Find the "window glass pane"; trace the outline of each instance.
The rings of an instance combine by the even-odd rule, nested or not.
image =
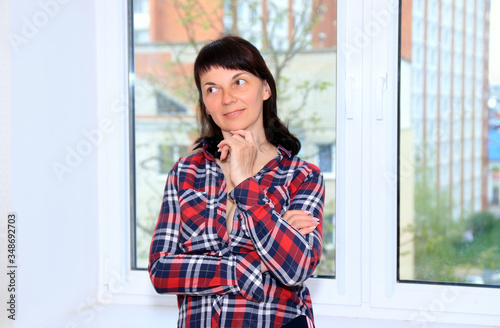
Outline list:
[[[318,166],[323,173],[326,174],[330,174],[334,173],[334,159],[335,149],[334,144],[319,144],[317,145],[318,159]]]
[[[489,38],[498,37],[488,31],[500,14],[500,2],[454,1],[448,4],[429,1],[402,1],[401,39],[406,39],[401,44],[412,49],[401,49],[401,72],[400,117],[411,118],[411,123],[400,124],[399,139],[399,228],[399,280],[407,282],[433,282],[477,285],[500,286],[500,86],[500,77],[491,74],[500,69],[499,53],[492,54],[488,49],[497,47],[500,42]]]
[[[161,205],[166,176],[177,159],[187,154],[198,133],[196,120],[197,102],[197,93],[192,74],[192,67],[198,51],[206,43],[223,33],[240,35],[255,44],[262,53],[277,82],[279,116],[300,139],[303,145],[299,156],[324,170],[326,197],[324,212],[324,238],[322,260],[314,274],[333,277],[335,273],[335,199],[336,89],[336,0],[328,0],[319,2],[303,0],[257,1],[198,0],[194,1],[160,1],[134,0],[134,88],[135,180],[134,269],[146,269],[150,242]]]

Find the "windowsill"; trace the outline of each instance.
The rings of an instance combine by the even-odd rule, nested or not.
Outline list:
[[[81,312],[54,322],[52,326],[65,326],[95,328],[104,328],[113,327],[132,328],[141,327],[156,328],[175,327],[176,325],[178,312],[176,307],[162,306],[153,306],[122,304],[106,304],[102,305],[95,305],[81,311]],[[382,327],[387,328],[416,327],[414,326],[433,328],[483,328],[489,326],[465,325],[401,321],[393,320],[368,319],[348,318],[322,315],[316,317],[316,328],[324,328],[337,327],[348,328],[371,327],[375,328]]]

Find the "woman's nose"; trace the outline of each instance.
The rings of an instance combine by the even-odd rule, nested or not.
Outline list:
[[[236,99],[231,91],[227,90],[225,90],[224,92],[223,90],[222,101],[223,105],[227,105],[233,103]]]

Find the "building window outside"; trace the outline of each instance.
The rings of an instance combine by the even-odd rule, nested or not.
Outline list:
[[[498,206],[498,187],[486,189],[483,182],[493,179],[494,174],[489,174],[488,164],[492,161],[483,145],[488,143],[488,125],[489,119],[485,105],[489,96],[489,88],[482,87],[489,85],[487,68],[488,59],[487,35],[483,31],[489,28],[489,19],[483,19],[485,12],[489,15],[489,1],[480,1],[454,2],[451,6],[425,1],[413,1],[413,7],[404,3],[402,9],[411,11],[412,15],[401,15],[418,22],[418,28],[408,34],[402,34],[400,38],[411,39],[410,46],[417,49],[426,48],[427,58],[423,60],[417,56],[403,59],[409,61],[412,66],[411,74],[415,76],[401,74],[401,79],[414,81],[410,95],[400,95],[422,100],[426,107],[413,105],[414,119],[412,123],[413,134],[400,132],[400,145],[414,145],[414,179],[399,179],[400,190],[413,190],[413,193],[399,194],[399,225],[400,243],[398,276],[400,281],[454,284],[477,286],[500,286],[500,212]],[[443,35],[440,45],[428,35],[438,35]],[[422,74],[427,77],[428,83],[424,83],[417,77]],[[400,148],[400,154],[407,154],[411,149]],[[427,39],[422,41],[422,30],[427,30]],[[447,22],[443,25],[435,24],[436,18]],[[491,186],[499,183],[494,180],[487,183]],[[434,99],[441,99],[438,109]],[[429,18],[421,14],[429,10]],[[408,53],[407,49],[401,49],[401,54]],[[441,75],[439,79],[434,78],[436,73]]]
[[[335,174],[335,144],[317,144],[318,160],[318,165],[323,174]]]
[[[134,3],[133,9],[134,11],[134,39],[139,43],[145,43],[149,41],[149,32],[148,28],[149,24],[149,5],[148,1],[138,1]]]
[[[156,106],[158,115],[176,115],[187,114],[187,108],[182,104],[170,98],[162,91],[156,90],[154,94],[156,102]]]
[[[148,32],[148,38],[136,39],[132,46],[134,54],[134,114],[135,198],[133,258],[132,269],[145,269],[151,239],[161,205],[166,175],[178,157],[187,154],[198,133],[196,120],[197,92],[192,75],[193,63],[197,53],[204,44],[225,32],[239,35],[253,42],[261,51],[277,82],[279,116],[301,140],[302,147],[299,157],[325,169],[331,178],[325,179],[326,195],[324,214],[324,233],[326,237],[321,262],[315,272],[318,277],[335,277],[335,179],[330,176],[335,170],[334,148],[336,137],[336,14],[336,0],[321,1],[321,9],[314,1],[265,1],[254,3],[197,0],[188,8],[182,6],[182,2],[168,1],[134,0],[134,22],[142,23],[133,27]],[[318,158],[317,140],[328,140],[328,147],[324,148]],[[320,41],[314,36],[325,35]]]

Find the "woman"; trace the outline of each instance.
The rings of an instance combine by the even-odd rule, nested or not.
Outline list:
[[[324,186],[322,174],[317,167],[299,159],[296,155],[300,149],[300,141],[289,132],[277,116],[275,81],[258,50],[247,41],[235,36],[225,36],[206,45],[199,53],[194,66],[195,81],[199,92],[200,120],[201,134],[196,142],[198,153],[179,159],[168,175],[161,211],[151,245],[149,270],[152,283],[158,293],[172,293],[178,295],[179,314],[178,327],[314,327],[310,293],[303,283],[312,273],[319,262],[321,253]]]

